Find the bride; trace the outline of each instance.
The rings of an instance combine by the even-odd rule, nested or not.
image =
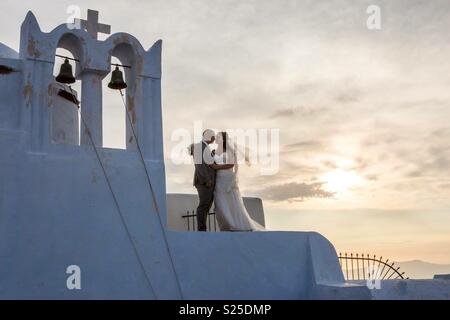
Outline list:
[[[215,140],[218,146],[215,152],[214,159],[214,164],[211,164],[211,167],[216,170],[216,180],[214,192],[214,198],[216,217],[221,231],[261,231],[265,228],[251,218],[246,209],[238,186],[237,177],[238,166],[237,159],[236,148],[231,145],[227,132],[219,132],[216,136]]]

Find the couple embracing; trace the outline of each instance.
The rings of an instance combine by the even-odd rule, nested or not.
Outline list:
[[[191,146],[191,153],[194,157],[195,168],[194,179],[194,186],[196,187],[199,197],[199,205],[196,212],[198,227],[198,231],[206,231],[206,226],[207,216],[214,201],[216,218],[221,231],[263,231],[264,227],[259,224],[251,218],[246,209],[238,186],[237,179],[238,162],[237,155],[237,148],[233,146],[226,132],[220,132],[216,135],[213,130],[207,129],[203,134],[203,138],[201,142]],[[210,145],[216,141],[217,147],[215,150],[211,150]]]

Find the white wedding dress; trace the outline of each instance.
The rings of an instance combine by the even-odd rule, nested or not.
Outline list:
[[[217,170],[216,175],[216,181],[214,195],[215,211],[218,224],[221,231],[262,231],[266,229],[251,218],[246,209],[238,186],[237,177],[234,168],[224,170]],[[216,164],[224,164],[223,157],[215,155],[214,158]]]

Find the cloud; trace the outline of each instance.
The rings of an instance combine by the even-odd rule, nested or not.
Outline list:
[[[300,150],[305,151],[311,150],[312,151],[316,151],[322,149],[324,145],[323,142],[315,140],[309,140],[305,141],[302,141],[285,145],[282,151],[283,153],[287,153],[296,152]]]
[[[327,169],[334,169],[338,168],[337,164],[334,162],[329,160],[325,160],[320,163]]]
[[[309,107],[302,106],[298,107],[294,107],[280,108],[271,114],[269,118],[273,119],[280,118],[290,118],[294,116],[309,117],[314,116],[320,113],[327,111],[327,109],[323,107]]]
[[[287,118],[292,116],[296,113],[294,108],[289,108],[291,109],[281,109],[274,112],[270,117],[271,118]]]
[[[414,152],[403,154],[403,161],[410,163],[413,169],[408,170],[406,175],[407,177],[416,178],[428,176],[428,177],[445,178],[450,177],[450,146],[448,142],[448,138],[440,137],[434,132],[429,135],[429,136],[426,142],[416,146]]]
[[[323,183],[318,182],[309,184],[307,183],[289,183],[278,185],[270,186],[259,191],[258,193],[262,198],[266,200],[279,201],[303,201],[308,198],[329,198],[333,197],[334,193],[322,189]]]
[[[447,183],[439,185],[439,188],[446,190],[450,190],[450,183]]]
[[[357,91],[358,90],[350,89],[352,90],[347,90],[342,92],[337,95],[336,100],[338,102],[344,104],[359,102],[361,100],[362,96],[361,92]]]
[[[450,176],[448,173],[450,170],[450,157],[443,155],[439,155],[430,159],[421,159],[414,163],[415,169],[411,171],[407,174],[407,177],[415,178],[427,176],[446,177]]]
[[[439,138],[443,138],[447,139],[450,135],[450,127],[444,127],[446,128],[441,128],[434,130],[431,134],[432,137]]]
[[[373,181],[377,181],[378,179],[378,175],[376,174],[368,174],[364,176],[366,177],[365,178],[368,180]]]
[[[352,92],[343,92],[336,97],[336,101],[342,103],[349,103],[358,102],[361,98],[356,94]]]

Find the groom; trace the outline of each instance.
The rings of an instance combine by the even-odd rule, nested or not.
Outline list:
[[[194,185],[197,190],[199,197],[199,204],[196,211],[197,219],[198,231],[206,231],[206,226],[207,216],[214,200],[214,192],[216,177],[216,171],[208,165],[214,163],[212,151],[208,146],[213,143],[215,139],[215,131],[208,129],[203,132],[202,142],[194,145],[193,152],[195,166],[194,181]]]

